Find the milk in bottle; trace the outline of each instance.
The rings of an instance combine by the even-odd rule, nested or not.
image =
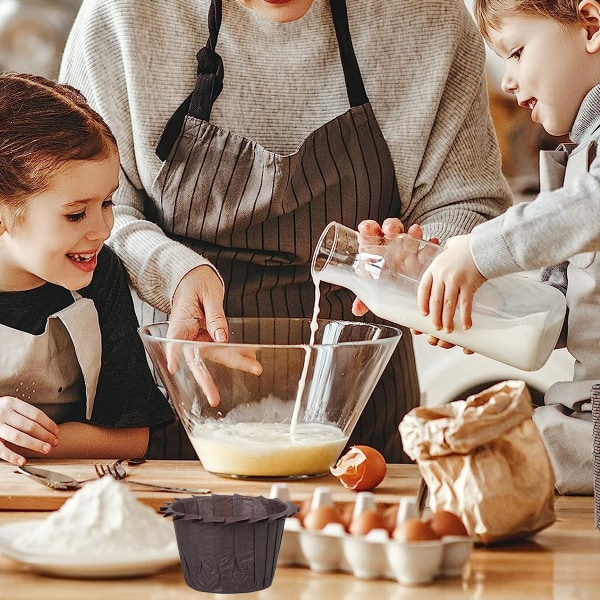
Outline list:
[[[422,315],[417,305],[417,290],[421,276],[435,256],[444,248],[402,233],[385,245],[365,243],[357,232],[334,222],[328,225],[318,243],[313,256],[312,272],[316,285],[321,281],[345,287],[353,291],[375,315],[392,322],[433,336],[520,369],[529,371],[542,368],[555,346],[562,327],[566,308],[565,298],[559,291],[524,274],[513,274],[487,281],[475,294],[472,316],[473,326],[467,330],[463,329],[457,308],[454,331],[450,333],[434,330],[429,316]]]

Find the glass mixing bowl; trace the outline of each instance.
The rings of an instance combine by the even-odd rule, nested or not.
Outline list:
[[[229,318],[230,342],[194,341],[167,338],[168,322],[160,322],[140,328],[140,336],[190,440],[202,464],[207,471],[228,477],[285,479],[323,475],[336,462],[401,336],[400,330],[394,327],[344,321],[318,320],[313,344],[306,343],[311,339],[311,319],[261,318]]]

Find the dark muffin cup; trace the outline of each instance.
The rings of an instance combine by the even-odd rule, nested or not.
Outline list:
[[[298,509],[294,504],[284,502],[278,499],[269,499],[262,496],[252,497],[235,494],[225,495],[195,496],[171,502],[161,508],[164,516],[173,518],[180,557],[185,580],[188,586],[199,591],[217,593],[245,593],[264,589],[270,586],[275,573],[285,519],[294,515]]]

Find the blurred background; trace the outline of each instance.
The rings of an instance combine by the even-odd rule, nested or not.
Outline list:
[[[445,351],[428,346],[423,336],[415,336],[415,347],[423,395],[422,404],[434,405],[475,393],[498,381],[509,378],[522,379],[527,382],[535,399],[539,402],[544,391],[555,381],[571,379],[573,360],[565,350],[555,351],[544,368],[532,373],[522,372],[492,360],[477,355],[465,356],[459,348]],[[36,73],[53,79],[57,77],[62,52],[69,30],[82,0],[0,0],[0,71],[15,71]],[[518,107],[513,96],[502,92],[500,86],[503,70],[503,61],[488,50],[487,65],[490,109],[496,130],[502,156],[503,170],[513,190],[515,201],[528,201],[533,199],[538,190],[538,154],[541,149],[554,149],[562,140],[548,136],[541,127],[530,120],[530,112]],[[471,0],[464,0],[470,9]]]
[[[58,73],[61,55],[68,33],[82,0],[0,0],[0,71],[10,71],[29,72],[55,79]]]
[[[69,30],[82,0],[0,0],[0,70],[30,72],[43,75],[52,79],[57,77],[61,55]],[[500,88],[503,67],[501,60],[489,50],[488,55],[488,75],[491,111],[496,127],[502,154],[504,171],[517,195],[531,195],[537,191],[537,155],[539,150],[554,148],[557,144],[556,138],[550,138],[539,125],[533,124],[529,117],[529,111],[518,108],[512,96],[503,93]],[[469,8],[471,0],[464,0]]]

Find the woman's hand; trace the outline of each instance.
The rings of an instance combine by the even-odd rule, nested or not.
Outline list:
[[[19,466],[25,464],[26,458],[17,452],[20,448],[47,455],[58,443],[59,428],[45,413],[29,403],[12,396],[2,396],[0,400],[0,459]]]
[[[472,314],[473,299],[475,292],[486,280],[477,268],[470,252],[470,235],[463,235],[447,239],[446,250],[438,255],[424,273],[419,284],[417,296],[418,306],[422,313],[431,317],[432,324],[435,329],[451,333],[454,329],[454,316],[457,306],[460,310],[463,329],[469,329],[472,325]]]
[[[378,245],[384,245],[388,243],[395,237],[401,234],[405,233],[404,226],[401,220],[397,218],[387,218],[380,226],[375,220],[366,220],[361,222],[358,226],[359,240],[359,244]],[[357,316],[362,316],[369,311],[368,307],[358,298],[353,301],[352,313]],[[416,224],[410,227],[406,233],[418,239],[422,239],[422,228]]]
[[[358,227],[359,235],[359,243],[368,242],[370,244],[378,244],[383,245],[388,243],[395,237],[405,232],[402,222],[396,218],[390,218],[385,220],[381,226],[376,222],[371,220],[361,222]],[[451,349],[456,345],[427,334],[426,339],[430,345],[445,349]],[[360,299],[356,298],[353,304],[352,310],[353,314],[360,316],[364,315],[369,309]],[[416,272],[421,273],[424,263],[420,261],[431,261],[431,254],[420,252],[418,257],[419,263],[412,266]],[[422,228],[417,223],[408,229],[408,234],[417,239],[422,239],[423,235]],[[411,270],[411,264],[403,264],[402,271]],[[436,238],[432,238],[429,242],[438,245],[440,241]],[[422,335],[421,331],[411,330],[414,335]],[[473,353],[467,349],[463,349],[463,353],[470,354]],[[401,261],[403,257],[399,257]]]
[[[228,327],[223,307],[224,293],[223,283],[211,265],[201,265],[186,274],[179,283],[173,296],[171,313],[169,320],[168,337],[193,340],[206,339],[206,333],[212,340],[225,343],[228,339]]]
[[[181,281],[174,294],[167,337],[186,340],[228,342],[228,327],[223,308],[224,291],[222,281],[211,266],[203,265],[189,272]],[[206,361],[217,362],[225,366],[238,369],[257,375],[262,374],[262,366],[257,360],[254,352],[232,348],[206,348],[201,351],[188,345],[170,344],[167,348],[167,361],[168,369],[172,374],[178,369],[181,356],[205,394],[210,405],[216,407],[220,402],[219,391],[206,365]]]

